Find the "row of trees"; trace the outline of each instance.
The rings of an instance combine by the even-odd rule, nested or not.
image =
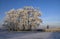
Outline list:
[[[34,8],[29,6],[30,7],[27,6],[25,7],[20,9],[14,10],[16,9],[13,9],[7,12],[6,15],[4,25],[8,30],[16,30],[14,31],[19,30],[17,31],[22,30],[28,30],[35,29],[39,26],[42,21],[39,17],[41,16],[40,11],[38,11],[38,10]]]

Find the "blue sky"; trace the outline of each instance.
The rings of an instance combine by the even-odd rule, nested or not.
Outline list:
[[[49,24],[47,25],[51,25],[54,26],[52,25],[59,26],[60,26],[60,0],[0,0],[0,25],[3,21],[5,16],[5,12],[6,12],[14,8],[14,9],[23,8],[25,6],[32,6],[36,8],[39,7],[39,8],[42,13],[41,20],[42,18],[43,23],[41,24],[45,25]]]

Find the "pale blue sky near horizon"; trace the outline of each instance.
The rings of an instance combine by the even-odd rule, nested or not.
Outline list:
[[[45,25],[49,24],[48,25],[56,26],[60,26],[60,0],[0,0],[0,23],[1,25],[4,20],[5,15],[5,11],[6,12],[14,8],[14,9],[23,8],[25,6],[32,6],[36,8],[39,7],[39,9],[42,13],[41,20],[42,18],[43,23],[41,24]]]

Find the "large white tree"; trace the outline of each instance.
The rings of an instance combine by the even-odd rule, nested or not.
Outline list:
[[[18,9],[17,10],[13,9],[9,11],[6,13],[5,22],[4,21],[5,27],[6,27],[10,30],[30,30],[34,28],[35,29],[39,26],[42,21],[39,17],[41,16],[41,12],[38,10],[30,6],[26,6],[26,7]]]

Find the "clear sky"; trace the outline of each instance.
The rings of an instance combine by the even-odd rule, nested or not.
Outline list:
[[[5,16],[5,12],[6,12],[12,9],[12,8],[16,9],[21,8],[25,6],[32,6],[36,8],[39,7],[39,8],[42,13],[41,20],[42,18],[43,23],[41,24],[45,25],[49,24],[47,25],[51,25],[54,26],[52,25],[59,26],[60,26],[60,0],[0,0],[0,25],[3,21]]]

